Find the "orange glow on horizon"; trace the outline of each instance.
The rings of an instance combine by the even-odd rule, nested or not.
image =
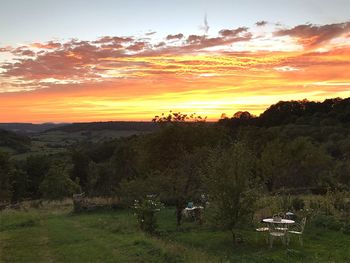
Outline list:
[[[327,98],[340,97],[350,97],[350,39],[342,34],[337,38],[317,44],[319,37],[314,35],[295,38],[291,36],[283,37],[250,38],[229,42],[226,37],[208,39],[200,36],[197,44],[185,43],[157,48],[150,43],[133,42],[128,46],[124,43],[85,43],[69,42],[64,44],[52,43],[35,43],[30,47],[15,49],[11,53],[25,58],[19,62],[0,67],[0,111],[0,122],[69,122],[127,120],[134,121],[138,120],[149,121],[156,115],[170,110],[207,116],[209,120],[216,120],[224,113],[231,117],[236,111],[248,111],[257,116],[270,105],[282,100],[300,100],[304,99],[321,101]],[[119,51],[123,48],[128,51]]]

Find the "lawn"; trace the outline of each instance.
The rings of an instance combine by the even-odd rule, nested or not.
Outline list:
[[[253,229],[245,229],[242,233],[244,237],[244,243],[233,246],[230,233],[216,230],[205,224],[201,226],[190,222],[184,223],[182,227],[176,228],[174,212],[171,208],[165,209],[159,213],[159,236],[153,237],[139,231],[132,212],[128,210],[105,211],[86,213],[76,215],[71,213],[71,205],[42,209],[31,209],[27,211],[19,211],[7,210],[3,211],[0,217],[0,262],[144,262],[296,262],[350,262],[350,236],[337,232],[314,227],[310,224],[306,226],[304,241],[304,247],[300,246],[297,240],[293,240],[287,249],[280,242],[276,242],[273,249],[269,249],[263,236],[256,234]]]

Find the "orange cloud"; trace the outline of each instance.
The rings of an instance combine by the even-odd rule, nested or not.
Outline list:
[[[220,30],[217,36],[193,35],[185,37],[182,33],[166,36],[161,42],[150,39],[131,37],[105,36],[93,41],[81,41],[75,39],[60,43],[55,42],[39,43],[27,46],[0,48],[1,52],[10,52],[15,58],[11,61],[0,62],[0,111],[7,113],[0,116],[0,122],[23,121],[27,122],[58,121],[140,120],[150,120],[154,115],[171,109],[184,112],[205,115],[210,119],[218,119],[223,111],[230,115],[239,110],[248,110],[255,114],[262,112],[267,106],[280,100],[310,99],[321,100],[327,97],[350,97],[350,74],[347,70],[350,66],[350,39],[342,36],[348,33],[348,23],[321,26],[303,25],[258,36],[245,27]],[[256,26],[263,26],[262,20]]]

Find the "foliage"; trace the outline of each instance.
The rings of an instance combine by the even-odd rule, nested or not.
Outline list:
[[[350,222],[346,222],[343,227],[342,230],[343,233],[347,235],[350,235]]]
[[[297,197],[293,197],[292,200],[292,206],[295,211],[299,211],[303,209],[304,209],[305,205],[305,204],[304,200],[300,197],[296,196]]]
[[[182,220],[182,211],[190,200],[198,200],[203,192],[202,179],[202,175],[205,168],[208,157],[208,151],[205,147],[201,149],[197,149],[194,153],[185,153],[178,161],[174,162],[174,166],[165,170],[158,179],[159,191],[160,195],[163,200],[173,200],[176,207],[177,224],[180,225]]]
[[[78,179],[80,186],[81,186],[83,191],[86,191],[86,189],[88,182],[89,164],[90,160],[86,153],[84,151],[74,150],[71,153],[72,162],[73,166],[70,176],[72,180],[77,181]]]
[[[70,179],[69,174],[66,167],[62,165],[56,165],[51,167],[44,179],[40,185],[39,189],[45,199],[52,200],[61,200],[67,197],[71,197],[73,194],[81,191],[79,185]]]
[[[11,183],[10,179],[11,175],[11,164],[9,159],[9,155],[4,153],[0,152],[0,202],[10,200],[11,196]]]
[[[29,149],[30,143],[30,139],[24,135],[20,135],[10,131],[0,129],[0,147],[3,146],[12,149],[18,153],[24,153],[28,151]]]
[[[31,155],[26,158],[26,160],[24,166],[24,170],[27,176],[28,180],[27,187],[27,191],[32,198],[36,199],[41,197],[41,193],[39,189],[40,184],[41,184],[49,170],[51,165],[51,161],[49,157],[46,155]]]
[[[89,164],[88,169],[87,183],[85,187],[86,193],[87,191],[88,196],[112,196],[115,192],[117,187],[117,183],[114,177],[112,169],[108,164],[103,163],[97,164],[91,161]]]
[[[215,210],[215,217],[216,221],[222,228],[230,230],[232,234],[235,242],[235,227],[240,223],[250,221],[255,210],[255,205],[257,198],[257,189],[253,177],[253,173],[255,161],[255,157],[249,150],[245,144],[241,142],[237,142],[225,151],[219,150],[213,152],[208,165],[208,171],[206,175],[206,181],[208,186],[209,196],[213,203],[213,207]]]
[[[163,113],[162,112],[161,116],[156,115],[152,120],[152,122],[159,123],[181,123],[186,121],[195,122],[205,122],[207,118],[207,117],[202,118],[201,116],[197,115],[194,113],[189,115],[187,114],[183,114],[179,112],[175,112],[169,111],[168,115],[166,115]]]
[[[291,210],[292,206],[292,200],[290,194],[287,194],[283,188],[282,191],[276,194],[277,201],[278,203],[278,207],[279,211],[274,211],[277,213],[281,212],[285,212]]]
[[[303,138],[301,137],[287,143],[282,143],[279,141],[273,141],[267,144],[261,155],[260,164],[262,175],[266,182],[267,186],[270,191],[286,187],[290,187],[295,188],[309,186],[315,186],[329,173],[331,165],[331,157],[320,147],[311,142],[308,138]]]
[[[313,222],[315,226],[325,228],[331,230],[339,231],[342,227],[343,226],[341,222],[339,221],[337,217],[329,215],[326,215],[320,214],[313,218]]]
[[[18,168],[12,171],[11,178],[11,184],[12,194],[11,201],[14,202],[22,201],[24,199],[28,196],[28,183],[29,179],[25,171],[22,170]]]
[[[153,234],[155,233],[157,226],[156,213],[160,211],[161,208],[163,208],[163,204],[157,200],[152,196],[148,196],[147,198],[141,201],[137,200],[135,200],[133,208],[139,226],[142,231]]]
[[[78,184],[90,196],[113,196],[117,194],[120,199],[129,201],[153,192],[158,193],[162,201],[176,205],[179,213],[189,200],[196,200],[199,195],[208,191],[202,177],[209,155],[220,157],[220,151],[224,151],[234,141],[245,141],[256,157],[257,165],[252,173],[252,181],[260,180],[271,194],[275,194],[285,188],[286,194],[297,195],[312,193],[326,195],[310,205],[318,208],[312,209],[313,213],[337,214],[339,212],[346,214],[348,205],[344,203],[346,192],[350,190],[350,99],[341,99],[337,98],[320,102],[300,101],[280,102],[270,107],[259,118],[245,111],[237,112],[231,119],[224,116],[218,123],[208,122],[196,115],[188,115],[177,112],[160,115],[154,119],[154,123],[110,122],[73,124],[62,127],[61,133],[76,131],[76,134],[59,135],[57,131],[46,134],[23,137],[21,142],[29,146],[34,143],[39,155],[8,155],[1,176],[1,195],[14,202],[29,198],[34,199],[43,198],[39,188],[57,158],[68,166],[72,165],[69,175],[71,180]],[[116,130],[130,129],[145,132],[127,138],[96,140],[97,132],[105,129]],[[44,155],[46,147],[52,140],[57,141],[64,137],[58,153]],[[294,201],[294,209],[299,209],[303,205],[298,201]],[[282,206],[286,208],[293,206],[293,198],[290,204]],[[13,134],[9,134],[11,138],[21,139]],[[328,189],[334,193],[326,194]],[[46,141],[40,140],[46,136]]]

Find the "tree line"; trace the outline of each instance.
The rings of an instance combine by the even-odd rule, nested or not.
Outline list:
[[[155,117],[153,121],[159,127],[151,133],[116,139],[108,142],[92,144],[83,144],[67,149],[66,153],[54,155],[34,155],[20,161],[13,160],[9,154],[0,153],[0,201],[5,202],[16,202],[26,199],[46,199],[53,200],[68,197],[75,193],[84,192],[89,196],[117,196],[126,207],[135,200],[154,193],[166,204],[175,205],[177,212],[177,222],[181,223],[181,211],[189,200],[200,202],[204,195],[214,197],[219,211],[227,206],[239,205],[243,202],[248,203],[253,200],[258,192],[274,193],[283,189],[292,193],[307,193],[324,194],[329,188],[350,190],[350,99],[330,99],[323,102],[298,101],[280,102],[270,107],[257,118],[248,112],[239,112],[230,118],[224,115],[217,123],[207,123],[203,117],[172,112]]]

